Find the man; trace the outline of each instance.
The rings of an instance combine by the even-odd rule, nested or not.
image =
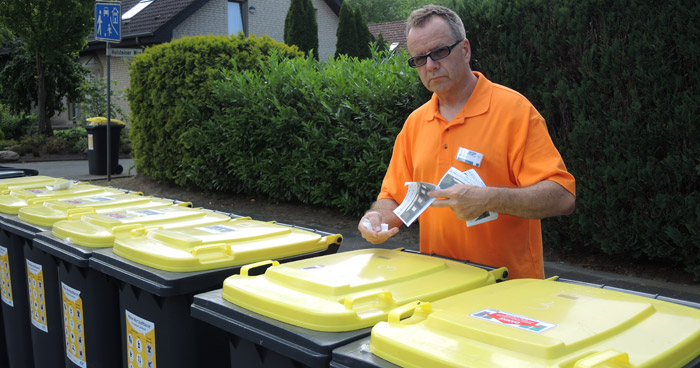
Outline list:
[[[546,217],[570,214],[575,207],[575,180],[566,168],[547,131],[544,120],[526,98],[514,91],[489,81],[481,73],[472,71],[470,65],[471,51],[462,22],[455,12],[440,6],[429,5],[413,12],[408,20],[406,30],[410,65],[416,69],[424,86],[433,93],[432,99],[410,115],[396,140],[392,157],[378,199],[360,221],[358,228],[365,239],[374,244],[382,243],[398,232],[402,222],[393,212],[406,195],[405,181],[418,181],[436,184],[451,166],[463,171],[475,169],[487,187],[460,185],[430,192],[430,196],[438,199],[420,216],[420,252],[500,267],[508,266],[511,278],[544,278],[540,219]],[[486,211],[494,211],[499,214],[497,219],[470,227],[464,221],[476,218]],[[479,162],[469,161],[457,156],[460,149],[476,153]],[[382,223],[388,224],[389,230],[381,230]]]

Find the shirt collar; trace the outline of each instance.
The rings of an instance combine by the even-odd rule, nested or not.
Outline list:
[[[481,73],[473,70],[473,74],[478,78],[477,83],[472,93],[467,102],[461,111],[452,121],[453,124],[463,122],[465,119],[477,116],[485,113],[488,111],[491,99],[492,91],[492,83]],[[429,103],[431,107],[432,115],[428,117],[428,121],[443,119],[440,115],[438,105],[438,97],[434,92]]]

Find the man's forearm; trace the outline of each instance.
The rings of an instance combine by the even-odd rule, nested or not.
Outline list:
[[[555,216],[571,214],[575,207],[575,197],[559,184],[552,181],[546,180],[525,188],[489,188],[487,209],[489,210],[504,214],[508,214],[526,218],[539,219]]]

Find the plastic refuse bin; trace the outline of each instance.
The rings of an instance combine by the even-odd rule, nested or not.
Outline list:
[[[132,232],[132,238],[119,238],[112,249],[98,249],[90,259],[90,266],[120,281],[119,302],[122,333],[122,351],[124,362],[165,367],[230,367],[226,335],[222,330],[190,317],[190,309],[194,295],[220,287],[225,279],[236,272],[250,260],[277,258],[277,254],[285,256],[279,261],[290,261],[337,251],[342,239],[340,235],[275,223],[256,221],[249,218],[236,218],[224,223],[205,226],[198,225],[176,229],[155,229],[146,233]]]
[[[307,259],[280,265],[275,263],[259,276],[252,276],[250,272],[261,266],[264,262],[243,267],[240,274],[226,278],[222,289],[196,295],[192,307],[192,316],[214,325],[226,332],[230,341],[231,367],[328,367],[332,350],[369,335],[371,326],[382,320],[392,308],[414,300],[419,295],[426,300],[434,300],[503,280],[507,275],[507,270],[503,268],[489,270],[452,260],[396,250],[376,249],[364,249]]]
[[[106,175],[108,170],[107,167],[107,154],[108,150],[107,143],[107,119],[103,117],[86,118],[90,123],[86,126],[88,142],[88,153],[89,173],[92,175]],[[109,143],[110,165],[112,169],[111,174],[118,174],[122,173],[123,169],[119,164],[120,140],[121,131],[124,127],[126,123],[114,119],[110,119]]]
[[[700,365],[700,310],[689,306],[613,290],[551,280],[519,279],[488,286],[433,302],[410,304],[392,311],[385,322],[378,323],[372,330],[370,348],[373,354],[403,367],[516,367],[520,366],[549,367],[569,366],[577,368],[590,367],[684,367]],[[409,319],[399,320],[407,312],[413,314]],[[358,363],[351,366],[364,366]]]
[[[38,171],[33,169],[17,168],[2,166],[0,166],[0,179],[15,178],[19,177],[32,176],[38,176]]]
[[[180,203],[176,206],[162,206],[167,200],[148,198],[153,208],[147,208],[141,201],[127,200],[123,196],[111,195],[111,200],[98,203],[96,213],[73,213],[68,219],[54,222],[51,231],[38,234],[33,243],[36,251],[51,259],[56,264],[58,280],[47,292],[47,303],[62,306],[63,320],[61,334],[65,337],[59,349],[67,367],[83,367],[87,366],[116,367],[121,365],[120,333],[117,284],[115,280],[96,270],[89,268],[89,259],[97,247],[111,247],[114,241],[121,236],[129,237],[132,230],[144,231],[148,228],[172,228],[196,224],[204,226],[229,221],[230,215],[199,209],[188,208],[189,203]],[[36,222],[49,222],[55,218],[50,210],[47,217]],[[56,337],[51,343],[43,341],[42,346],[56,346]],[[84,210],[83,204],[70,201],[72,205]],[[56,210],[55,201],[43,202]],[[24,208],[19,212],[24,213],[31,212]],[[136,208],[128,208],[129,203],[134,204]],[[40,208],[35,206],[36,213]]]
[[[108,212],[89,214],[84,214],[78,219],[71,219],[58,221],[52,226],[52,231],[55,236],[81,246],[95,248],[112,247],[118,238],[129,238],[133,232],[137,230],[140,234],[150,229],[159,228],[164,229],[194,226],[207,226],[229,221],[231,217],[227,214],[198,208],[191,208],[183,206],[158,207],[157,208],[116,210]]]
[[[9,191],[34,188],[52,187],[58,185],[66,185],[65,183],[72,182],[69,180],[46,176],[28,176],[26,177],[20,177],[4,179],[0,179],[0,194],[7,194]]]
[[[5,310],[2,314],[3,331],[0,337],[0,343],[8,348],[5,357],[0,357],[0,365],[15,367],[33,367],[33,359],[29,327],[28,298],[24,271],[25,267],[22,248],[14,249],[8,244],[10,239],[9,232],[0,227],[0,287],[2,295],[1,309]],[[68,182],[64,179],[42,176],[27,176],[4,179],[0,179],[0,192],[7,193],[11,190],[37,188]],[[1,365],[6,360],[7,364]],[[13,289],[13,280],[15,280]]]
[[[66,183],[44,188],[36,188],[13,190],[6,194],[0,194],[0,213],[7,214],[16,215],[21,208],[32,205],[38,205],[45,201],[55,199],[61,199],[84,198],[92,196],[99,196],[125,194],[125,192],[118,189],[88,184],[80,184],[74,185],[71,181]]]
[[[68,240],[56,237],[51,230],[36,235],[33,245],[39,250],[53,256],[56,260],[58,271],[58,304],[62,306],[65,345],[63,349],[66,367],[122,367],[120,339],[119,310],[117,284],[115,280],[89,267],[89,260],[95,248],[82,246]],[[137,206],[137,210],[144,210],[149,202],[157,212],[164,209],[163,204],[166,200],[145,197],[150,200],[146,203],[139,201],[124,201],[124,197],[114,199],[126,206],[133,204]],[[219,222],[230,217],[220,214],[208,217],[211,221]],[[117,209],[114,205],[108,207],[113,211]],[[176,226],[171,218],[169,226]],[[77,239],[85,238],[85,234],[81,234]],[[188,205],[182,202],[179,206]],[[104,208],[100,210],[104,213]]]
[[[175,202],[172,200],[144,196],[139,193],[129,193],[123,194],[68,199],[52,200],[45,201],[41,205],[24,207],[19,209],[18,214],[19,219],[32,224],[48,227],[52,227],[56,222],[69,219],[67,218],[77,218],[86,214],[96,214],[107,213],[124,210],[129,210],[150,209],[160,207],[172,206]],[[186,207],[191,204],[185,203]]]
[[[19,184],[7,194],[0,195],[0,227],[3,241],[0,247],[0,252],[9,269],[8,278],[4,284],[3,312],[10,362],[22,362],[16,364],[31,364],[32,360],[38,366],[49,366],[62,357],[60,353],[63,343],[60,319],[60,311],[55,302],[58,297],[57,290],[57,267],[55,259],[36,249],[33,244],[33,238],[39,232],[47,230],[47,228],[26,223],[18,219],[16,215],[21,208],[55,198],[73,198],[106,195],[124,194],[124,192],[116,189],[91,185],[73,185],[72,181],[58,180],[51,186],[40,188],[27,188],[25,184]],[[31,360],[26,355],[32,355]]]

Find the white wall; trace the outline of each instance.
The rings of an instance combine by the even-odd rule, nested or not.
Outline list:
[[[284,26],[285,20],[290,4],[290,0],[281,0],[277,1],[263,0],[248,0],[248,7],[255,7],[255,13],[248,12],[249,33],[259,36],[267,35],[279,42],[284,42]],[[335,54],[336,38],[336,32],[338,25],[338,18],[323,0],[311,0],[316,10],[316,17],[318,25],[319,45],[319,60],[324,61]]]

